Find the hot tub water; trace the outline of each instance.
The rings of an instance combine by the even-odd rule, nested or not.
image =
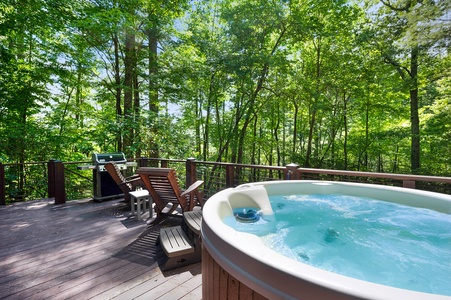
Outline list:
[[[451,285],[449,281],[451,277],[451,215],[427,209],[411,207],[364,197],[332,194],[314,194],[310,195],[269,196],[274,215],[263,216],[253,223],[240,222],[232,217],[225,218],[223,222],[239,231],[251,233],[259,236],[266,246],[288,257],[319,268],[339,274],[376,283],[417,291],[451,296]],[[246,212],[252,208],[244,208]]]

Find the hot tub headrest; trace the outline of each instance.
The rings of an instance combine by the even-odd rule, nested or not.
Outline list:
[[[229,197],[229,202],[232,209],[244,207],[251,207],[256,209],[260,213],[264,215],[272,215],[273,212],[266,189],[262,186],[257,186],[241,185],[234,189],[232,194]]]

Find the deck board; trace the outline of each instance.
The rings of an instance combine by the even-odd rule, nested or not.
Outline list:
[[[0,207],[0,299],[7,299],[177,299],[194,300],[201,299],[201,263],[196,264],[162,273],[159,267],[165,258],[162,250],[157,243],[159,231],[162,226],[171,226],[180,224],[181,218],[168,219],[160,225],[148,226],[145,221],[137,221],[120,199],[101,202],[86,200],[72,201],[62,205],[54,205],[51,199],[29,202]]]

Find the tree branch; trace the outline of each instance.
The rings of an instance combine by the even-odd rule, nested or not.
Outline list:
[[[388,1],[381,0],[382,3],[386,6],[395,11],[399,11],[408,12],[410,8],[411,6],[412,8],[412,1],[407,1],[405,5],[402,7],[398,7],[394,6],[391,2],[391,0],[386,0]]]
[[[383,54],[384,60],[384,62],[388,63],[397,68],[398,71],[402,79],[406,79],[405,73],[407,73],[411,78],[412,76],[412,75],[409,69],[404,66],[403,66],[391,58],[390,56]],[[405,72],[402,72],[403,71]]]

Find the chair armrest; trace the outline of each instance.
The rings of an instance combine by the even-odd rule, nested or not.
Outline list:
[[[139,178],[141,177],[137,174],[135,174],[133,175],[125,178],[126,182],[127,181],[133,180],[137,178]]]
[[[134,190],[136,189],[136,186],[142,186],[140,187],[145,188],[144,184],[139,176],[130,180],[125,181],[119,184],[120,187],[126,185],[124,186],[131,185],[131,189]]]
[[[197,190],[199,186],[200,186],[205,182],[201,180],[199,180],[197,181],[188,187],[188,189],[187,189],[182,193],[181,194],[182,197],[191,193],[192,192]]]
[[[142,178],[137,177],[139,178],[135,178],[133,179],[127,180],[120,184],[126,184],[130,183],[131,184],[135,183],[142,180],[140,179]]]

